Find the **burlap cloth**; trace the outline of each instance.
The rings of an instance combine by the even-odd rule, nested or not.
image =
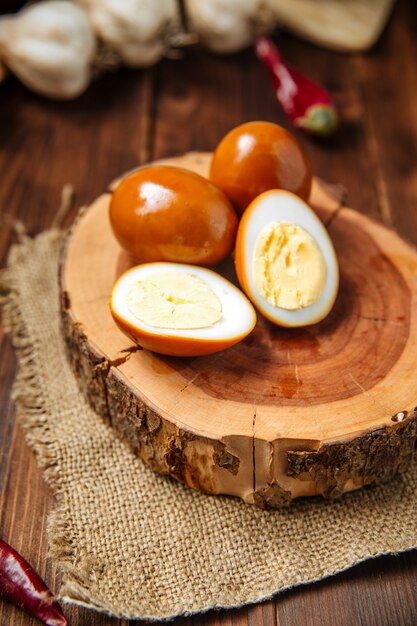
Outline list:
[[[14,391],[19,416],[46,478],[56,497],[56,506],[49,519],[48,531],[51,557],[59,563],[63,576],[61,597],[117,616],[160,619],[202,611],[215,607],[232,607],[262,600],[283,589],[329,576],[370,557],[416,547],[417,468],[381,487],[365,489],[337,501],[305,500],[278,511],[262,511],[233,498],[206,496],[153,473],[121,443],[88,406],[78,389],[66,359],[59,323],[57,288],[57,258],[63,233],[55,229],[45,232],[33,240],[26,238],[11,250],[8,269],[1,274],[5,324],[11,335],[19,357],[19,372]]]

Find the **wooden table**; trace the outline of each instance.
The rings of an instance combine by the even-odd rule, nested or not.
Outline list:
[[[66,103],[49,102],[28,92],[12,78],[0,87],[0,225],[0,257],[4,266],[9,245],[14,239],[13,222],[21,220],[31,236],[48,227],[59,204],[62,185],[70,182],[76,190],[76,206],[88,203],[103,190],[111,179],[139,163],[192,150],[210,150],[228,129],[246,120],[263,119],[288,125],[277,105],[266,74],[250,51],[228,58],[218,58],[197,50],[190,50],[182,61],[167,60],[147,71],[123,71],[102,77],[77,101]],[[378,45],[367,55],[347,56],[321,50],[283,34],[279,42],[288,60],[331,89],[340,106],[344,124],[337,137],[321,143],[302,138],[318,176],[347,188],[349,205],[389,224],[417,245],[417,65],[416,14],[411,0],[398,4],[391,22]],[[175,620],[175,624],[237,625],[410,626],[417,624],[417,550],[400,555],[380,557],[322,582],[283,593],[267,603],[234,611],[212,612],[205,615]],[[0,331],[2,354],[0,365],[1,420],[0,435],[1,535],[26,556],[46,579],[52,588],[57,590],[59,575],[47,555],[46,522],[53,500],[15,418],[14,407],[10,397],[16,363],[9,339]],[[115,620],[81,608],[64,607],[72,626],[127,625],[127,620]],[[7,604],[0,603],[1,625],[16,626],[38,623]]]

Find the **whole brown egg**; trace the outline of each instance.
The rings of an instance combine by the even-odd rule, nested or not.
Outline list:
[[[211,165],[210,178],[232,201],[238,213],[242,214],[248,205],[260,194],[271,189],[283,189],[291,192],[305,200],[309,198],[312,180],[311,166],[308,158],[302,147],[295,137],[285,129],[273,123],[262,121],[256,121],[243,124],[231,130],[220,142],[215,150]]]
[[[162,261],[186,263],[207,266],[213,265],[224,259],[232,251],[237,227],[237,216],[230,201],[221,190],[211,182],[196,173],[180,168],[169,166],[156,165],[139,169],[124,178],[112,194],[109,213],[112,229],[121,246],[139,263]]]

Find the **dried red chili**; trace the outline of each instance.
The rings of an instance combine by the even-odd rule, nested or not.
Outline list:
[[[338,125],[338,117],[335,107],[329,94],[325,89],[287,64],[284,60],[277,47],[269,37],[260,37],[256,43],[255,49],[258,57],[266,67],[272,79],[275,89],[277,98],[284,111],[294,125],[311,134],[323,136],[329,135],[335,131]]]
[[[46,626],[68,626],[68,622],[51,592],[39,576],[24,558],[6,542],[0,539],[0,596],[25,610],[38,619]]]

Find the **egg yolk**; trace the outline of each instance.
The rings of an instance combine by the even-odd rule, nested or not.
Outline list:
[[[132,315],[141,321],[153,327],[171,329],[193,329],[210,327],[220,320],[222,316],[222,306],[220,300],[214,292],[203,280],[192,274],[171,271],[155,273],[131,285],[127,293],[127,306]]]
[[[263,297],[274,306],[289,310],[298,310],[311,305],[318,300],[323,290],[326,279],[326,265],[322,252],[314,239],[306,230],[299,226],[288,222],[274,222],[264,227],[258,236],[255,247],[253,261],[254,277],[256,285]]]

